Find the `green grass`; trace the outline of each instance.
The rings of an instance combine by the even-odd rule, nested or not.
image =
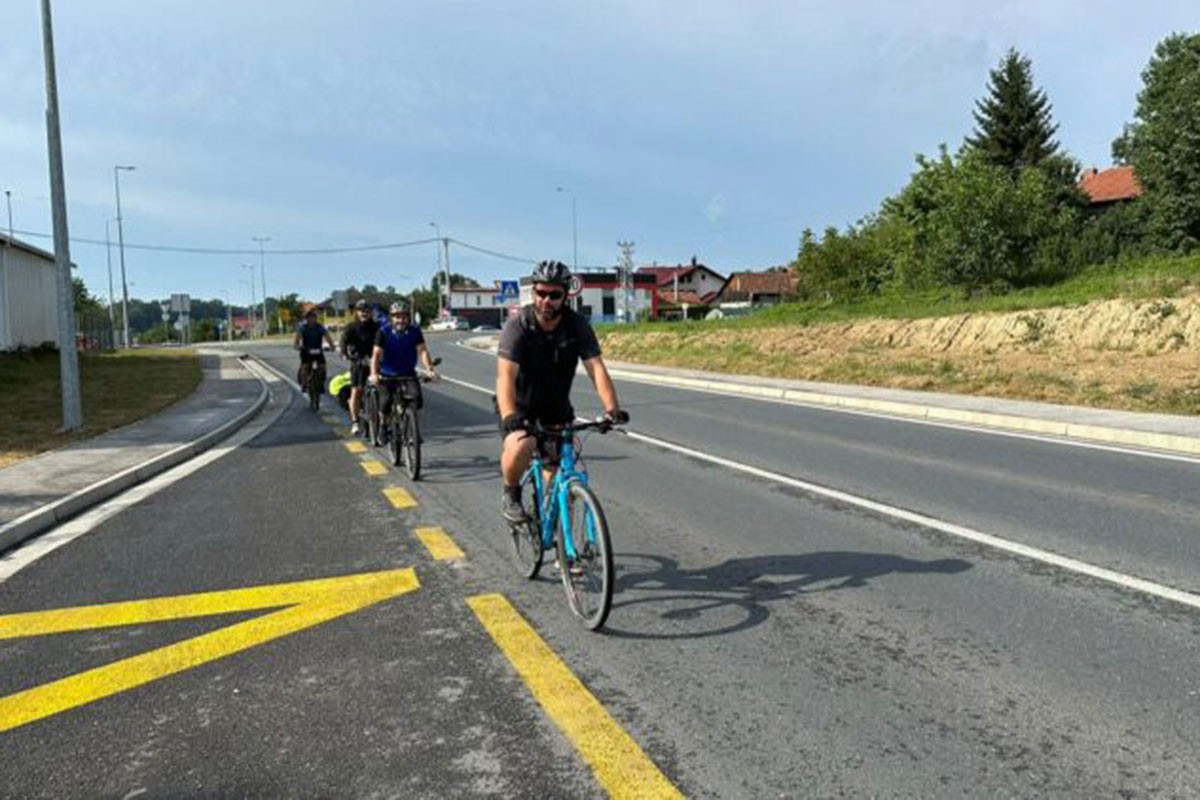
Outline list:
[[[199,359],[193,351],[176,349],[140,349],[113,353],[81,353],[79,362],[84,428],[70,435],[60,433],[61,417],[61,397],[58,353],[51,351],[0,354],[0,416],[5,422],[0,429],[0,466],[146,417],[191,394],[200,383],[202,376]]]

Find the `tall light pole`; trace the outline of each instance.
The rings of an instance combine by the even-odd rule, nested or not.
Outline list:
[[[123,241],[123,226],[121,208],[119,182],[119,175],[121,171],[132,171],[137,168],[131,165],[127,166],[116,165],[114,169],[114,182],[116,201],[120,267],[123,292],[123,346],[127,349],[131,346],[130,339],[128,307],[129,303],[128,288],[126,277],[125,261]]]
[[[249,338],[253,339],[256,328],[255,311],[256,302],[254,265],[242,263],[241,268],[251,271],[249,277],[251,296],[250,304],[248,308],[248,315],[250,323],[250,327]]]
[[[114,338],[116,329],[115,310],[115,304],[113,280],[111,250],[110,227],[111,219],[105,218],[106,261],[108,277],[110,329]]]
[[[0,310],[4,311],[2,324],[3,328],[0,332],[0,344],[6,348],[13,347],[10,319],[8,277],[7,261],[9,250],[12,246],[13,232],[11,190],[5,190],[8,226],[8,236],[0,253]]]
[[[252,237],[252,240],[258,242],[260,253],[260,271],[262,291],[262,319],[264,327],[264,336],[269,332],[269,319],[266,306],[267,290],[265,280],[265,256],[263,246],[265,242],[270,241],[270,237]],[[280,321],[280,332],[282,332],[282,325]]]
[[[58,293],[58,339],[62,401],[62,431],[73,431],[82,427],[82,408],[79,382],[73,283],[72,279],[62,146],[59,119],[52,22],[49,0],[41,0],[45,71],[46,101],[46,119],[54,241]]]
[[[569,194],[571,198],[572,220],[573,257],[572,270],[575,273],[578,269],[577,236],[576,198],[573,191],[568,188],[560,186],[555,188],[557,192],[565,192]]]

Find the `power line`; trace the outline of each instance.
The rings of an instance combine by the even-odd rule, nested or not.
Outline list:
[[[453,238],[448,238],[449,241],[467,249],[471,250],[502,259],[512,261],[529,264],[535,263],[537,259],[509,255],[469,244]]]
[[[265,255],[324,255],[391,250],[418,246],[443,241],[439,238],[425,238],[416,240],[375,245],[298,249],[265,249]],[[136,250],[190,254],[219,255],[260,255],[259,249],[235,249],[195,247],[170,245],[138,244],[126,242],[124,247]],[[511,255],[445,236],[447,241],[469,250],[500,259],[528,264],[534,263],[536,259]],[[73,243],[101,246],[107,246],[106,241],[73,237],[69,240]],[[29,237],[49,239],[52,235],[30,231],[18,230],[13,233]]]

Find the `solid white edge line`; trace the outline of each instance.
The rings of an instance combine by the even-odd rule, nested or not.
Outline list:
[[[1118,586],[1200,609],[1200,595],[1188,592],[1090,564],[1038,548],[1010,541],[973,529],[787,476],[783,474],[737,462],[633,431],[625,430],[625,435],[638,441],[747,474],[851,505],[885,516],[898,519],[999,550],[1048,564]],[[484,393],[491,393],[487,389],[456,379],[455,384]]]
[[[902,414],[891,414],[830,404],[807,402],[740,391],[734,388],[723,389],[673,383],[669,376],[640,375],[632,371],[613,369],[615,378],[618,371],[622,380],[653,386],[663,386],[681,391],[688,391],[740,399],[806,408],[819,411],[854,415],[876,419],[935,427],[971,433],[1032,441],[1119,454],[1196,464],[1200,464],[1200,457],[1149,449],[1144,449],[1062,436],[1053,436],[1019,431],[1008,428],[998,428],[943,421]],[[463,350],[494,357],[494,353],[460,343],[456,346]]]
[[[16,548],[0,559],[0,584],[21,570],[51,552],[92,531],[103,522],[237,449],[260,434],[276,422],[287,408],[285,403],[269,418],[261,414],[225,440],[193,458],[125,491]],[[266,383],[269,393],[273,384],[280,380],[272,375],[257,376]]]

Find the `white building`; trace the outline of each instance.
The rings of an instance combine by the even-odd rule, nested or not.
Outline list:
[[[571,307],[593,323],[609,323],[622,321],[622,291],[619,273],[615,270],[578,271],[574,275],[579,278],[579,293],[570,298]],[[628,316],[630,321],[653,318],[657,311],[656,281],[653,276],[634,273],[631,277]],[[520,279],[520,305],[528,305],[533,303],[532,280],[529,276]]]
[[[54,344],[57,340],[57,279],[54,255],[0,233],[0,351],[11,350],[21,347],[34,347],[47,343]]]

